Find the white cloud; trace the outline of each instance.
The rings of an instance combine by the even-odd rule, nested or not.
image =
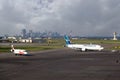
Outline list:
[[[72,33],[75,35],[79,35],[83,36],[84,35],[88,35],[92,36],[97,35],[101,36],[106,35],[111,35],[114,31],[119,32],[120,27],[119,29],[120,23],[119,25],[120,17],[120,13],[119,15],[120,9],[120,0],[0,0],[0,34],[8,34],[6,33],[13,34],[17,34],[23,28],[29,29],[33,29],[35,31],[42,31],[42,32],[46,30],[49,31],[56,31],[64,34],[69,33],[72,29]]]

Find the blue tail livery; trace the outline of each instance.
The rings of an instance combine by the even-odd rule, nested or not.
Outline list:
[[[66,44],[66,45],[71,44],[69,37],[66,35],[64,37]]]
[[[66,35],[64,37],[66,44],[67,47],[70,48],[79,50],[83,51],[92,50],[96,50],[100,51],[105,48],[100,45],[96,44],[71,44],[69,37]]]

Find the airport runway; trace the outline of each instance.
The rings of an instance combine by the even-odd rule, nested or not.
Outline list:
[[[109,51],[105,51],[99,52],[96,51],[92,52],[93,51],[87,52],[80,52],[64,48],[66,49],[55,50],[45,51],[33,53],[30,53],[33,55],[29,56],[16,56],[13,54],[0,54],[0,80],[120,80],[120,61],[119,63],[120,58],[120,54],[119,52],[113,53]]]

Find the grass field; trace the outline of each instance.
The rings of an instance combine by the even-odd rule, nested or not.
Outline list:
[[[36,51],[47,50],[54,49],[63,48],[65,44],[65,41],[62,39],[53,39],[49,40],[45,43],[24,43],[26,44],[22,43],[15,43],[14,45],[16,49],[24,49],[28,51]],[[71,40],[72,43],[85,44],[89,44],[90,43],[95,44],[99,44],[103,46],[106,50],[111,50],[112,49],[119,50],[120,48],[120,40],[115,41],[113,40],[104,40],[90,39],[79,39],[77,40]],[[10,52],[11,47],[10,49],[10,43],[4,43],[6,44],[3,43],[1,44],[0,45],[0,53],[5,52]]]

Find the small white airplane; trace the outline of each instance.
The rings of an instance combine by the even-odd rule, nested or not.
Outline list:
[[[64,38],[66,42],[66,45],[69,49],[70,48],[82,51],[93,50],[100,51],[104,49],[105,48],[100,45],[94,44],[71,44],[69,37],[66,35],[65,34]]]
[[[13,45],[11,45],[11,52],[12,52],[16,55],[27,55],[28,53],[26,50],[22,49],[15,49]]]

